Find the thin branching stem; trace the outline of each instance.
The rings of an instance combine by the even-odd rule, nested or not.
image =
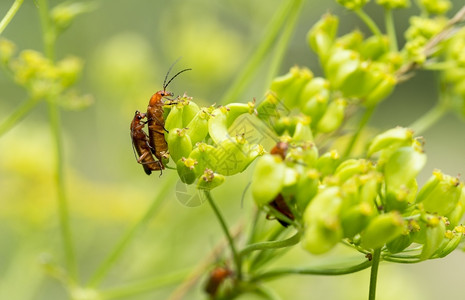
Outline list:
[[[124,252],[124,251],[137,233],[152,219],[159,210],[160,206],[167,197],[168,193],[171,191],[177,177],[175,174],[171,174],[163,185],[143,216],[133,226],[129,228],[107,257],[100,265],[91,277],[87,286],[94,287],[98,286],[121,256]]]
[[[15,0],[14,2],[4,17],[0,22],[0,36],[4,30],[8,25],[14,17],[18,11],[22,4],[24,0]]]
[[[295,274],[296,275],[325,275],[329,276],[344,275],[354,273],[368,268],[372,265],[372,261],[367,260],[359,264],[347,267],[335,268],[309,267],[311,268],[285,268],[272,270],[261,274],[257,275],[251,279],[252,282],[275,279],[282,276]]]
[[[4,122],[0,124],[0,137],[11,129],[26,115],[35,107],[38,101],[33,98],[31,98],[24,102],[11,114],[8,117]]]
[[[393,52],[397,52],[398,48],[396,32],[394,24],[394,20],[392,12],[392,9],[387,8],[386,10],[385,8],[385,22],[386,30],[389,40],[390,51]]]
[[[261,242],[259,243],[251,244],[242,249],[239,254],[242,257],[251,252],[254,251],[260,250],[275,249],[293,246],[293,245],[297,244],[300,240],[300,233],[298,232],[289,238],[284,240],[274,241]]]
[[[378,270],[380,261],[381,253],[381,249],[379,248],[374,250],[372,258],[372,263],[370,276],[369,295],[369,300],[375,300],[376,298],[376,289]]]
[[[361,8],[353,11],[358,15],[358,16],[367,26],[372,32],[374,34],[378,36],[382,36],[382,32],[381,31],[372,18],[367,14]]]
[[[64,166],[63,145],[61,128],[60,113],[56,100],[56,95],[51,94],[47,97],[51,131],[54,143],[56,160],[55,165],[55,180],[58,202],[58,211],[60,223],[60,227],[65,255],[66,265],[72,279],[77,282],[79,277],[76,257],[74,249],[73,239],[71,230],[68,203],[65,186],[64,171]],[[38,4],[43,33],[43,39],[45,55],[49,60],[54,61],[55,33],[50,21],[48,0],[39,0]]]
[[[219,222],[227,240],[232,253],[233,259],[236,266],[236,274],[239,281],[242,277],[242,267],[241,258],[237,250],[233,239],[229,231],[228,227],[224,218],[211,195],[210,191],[206,190],[205,189],[204,193],[217,218]]]

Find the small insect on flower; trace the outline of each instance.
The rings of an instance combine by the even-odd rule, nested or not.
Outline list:
[[[210,295],[213,299],[215,297],[222,283],[229,277],[233,275],[233,273],[229,268],[225,267],[218,266],[211,272],[207,282],[204,289],[206,293]]]
[[[166,103],[163,99],[167,97],[173,97],[173,92],[167,92],[166,89],[173,79],[182,73],[192,69],[185,69],[178,72],[167,82],[168,75],[174,65],[177,61],[169,68],[165,78],[163,86],[163,90],[156,92],[151,98],[147,110],[147,119],[149,135],[149,143],[152,152],[161,164],[161,168],[164,169],[163,158],[167,157],[168,147],[164,134],[164,133],[169,131],[164,127],[165,123],[163,116],[163,107],[168,104],[172,104],[172,102]],[[166,98],[170,101],[174,99]]]
[[[130,126],[131,136],[133,148],[134,152],[135,151],[137,162],[143,165],[144,170],[147,175],[151,175],[151,171],[163,170],[163,166],[161,162],[155,160],[151,152],[151,148],[147,135],[143,130],[145,123],[143,120],[147,114],[136,111],[133,119]]]
[[[295,218],[284,198],[282,194],[280,193],[268,204],[282,214],[291,220],[294,220]],[[286,156],[289,147],[288,143],[280,141],[271,149],[270,154],[278,155],[284,160]],[[287,227],[291,224],[281,219],[277,218],[278,221],[282,226]],[[272,219],[268,214],[267,219]]]

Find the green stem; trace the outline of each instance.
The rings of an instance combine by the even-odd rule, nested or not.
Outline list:
[[[354,10],[354,11],[367,26],[373,33],[374,34],[378,36],[382,36],[382,32],[381,31],[371,17],[363,11],[363,9],[359,8],[361,9]]]
[[[280,300],[282,299],[275,291],[270,288],[266,286],[261,285],[256,287],[255,293],[259,295],[268,300]]]
[[[63,144],[61,130],[60,112],[56,102],[56,96],[52,95],[47,97],[50,120],[50,125],[55,148],[56,161],[55,172],[55,179],[58,201],[58,211],[60,223],[60,227],[65,255],[66,265],[72,279],[77,282],[79,277],[78,272],[76,256],[74,250],[72,234],[70,224],[68,202],[65,187],[64,171]],[[51,25],[49,14],[48,0],[40,0],[38,3],[39,11],[43,34],[43,40],[46,57],[54,62],[54,56],[55,38],[54,31]]]
[[[101,291],[100,294],[101,298],[106,300],[110,299],[131,298],[137,295],[176,284],[180,283],[185,278],[189,271],[180,271],[175,273],[162,276],[158,276],[154,278],[144,280],[140,282]]]
[[[287,49],[295,27],[300,14],[303,2],[302,0],[296,0],[295,4],[292,8],[287,21],[277,45],[267,73],[267,79],[265,82],[265,90],[268,89],[272,79],[276,77],[279,71],[280,66]]]
[[[291,9],[295,4],[295,2],[301,0],[290,0],[283,3],[283,6],[279,9],[266,30],[266,34],[261,43],[256,49],[251,58],[249,59],[247,64],[236,78],[222,97],[220,103],[224,103],[229,102],[239,96],[252,78],[252,75],[257,71],[259,66],[269,52],[272,45],[279,33]]]
[[[372,263],[371,270],[370,278],[369,295],[369,300],[375,300],[376,296],[376,291],[377,277],[381,254],[381,249],[379,248],[374,250],[371,263]]]
[[[15,0],[14,2],[4,17],[0,22],[0,36],[4,30],[8,25],[15,15],[21,6],[24,0]]]
[[[237,277],[240,281],[242,277],[241,266],[241,258],[238,253],[235,246],[234,241],[230,233],[227,225],[224,218],[212,197],[210,191],[206,190],[204,191],[205,195],[217,218],[220,223],[220,224],[229,244],[233,257],[236,267],[236,271]]]
[[[300,232],[297,232],[296,234],[291,237],[287,239],[278,241],[274,241],[262,242],[249,245],[242,249],[239,254],[242,257],[249,253],[253,251],[270,249],[274,249],[287,247],[292,246],[296,244],[300,241]]]
[[[367,260],[362,263],[353,266],[342,268],[322,268],[318,267],[310,268],[288,268],[278,269],[266,272],[258,275],[252,278],[251,281],[255,282],[257,281],[274,279],[281,276],[293,274],[306,275],[325,275],[329,276],[342,275],[353,273],[363,270],[370,267],[372,264],[372,262]]]
[[[376,108],[376,104],[375,106],[368,107],[365,112],[354,135],[352,137],[346,149],[343,157],[345,158],[349,157],[362,131],[371,118]]]
[[[385,9],[385,21],[386,31],[389,39],[390,51],[392,52],[396,52],[398,51],[398,47],[396,33],[392,11],[392,9]]]
[[[418,135],[424,132],[438,121],[445,115],[448,110],[447,106],[440,102],[437,103],[437,104],[426,113],[409,126],[408,127],[414,130],[415,134]]]
[[[121,256],[124,251],[135,235],[139,231],[150,221],[159,210],[159,208],[163,201],[167,196],[168,193],[172,190],[172,186],[177,178],[174,173],[168,178],[168,182],[165,182],[144,215],[130,228],[126,232],[107,257],[100,265],[90,279],[87,286],[94,287],[98,286],[105,277],[111,268]]]
[[[10,115],[8,117],[1,125],[0,123],[0,137],[4,134],[20,121],[31,109],[35,107],[37,103],[37,99],[31,98],[24,102]]]

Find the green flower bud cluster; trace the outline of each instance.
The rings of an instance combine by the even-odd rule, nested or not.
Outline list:
[[[452,6],[451,2],[448,0],[420,0],[420,2],[419,2],[426,11],[431,14],[436,14],[440,15],[444,14],[449,11]]]
[[[363,35],[358,31],[354,31],[341,37],[336,38],[338,26],[338,21],[337,17],[327,14],[318,22],[314,26],[309,32],[307,37],[310,47],[319,55],[322,66],[330,86],[331,90],[341,92],[344,97],[360,99],[364,105],[371,106],[386,98],[392,91],[396,84],[396,79],[393,72],[400,66],[398,59],[394,54],[389,52],[389,45],[387,37],[383,36],[372,36],[364,40]]]
[[[402,251],[414,243],[422,246],[417,258],[424,259],[443,257],[456,248],[462,240],[464,230],[460,223],[465,212],[465,189],[459,179],[444,174],[436,170],[430,180],[419,189],[416,178],[426,163],[426,156],[418,139],[414,139],[412,130],[399,127],[391,129],[374,137],[367,149],[369,159],[348,159],[342,161],[335,150],[319,155],[316,145],[310,139],[306,141],[298,138],[298,124],[293,136],[281,137],[285,141],[279,143],[271,152],[259,158],[255,167],[251,189],[256,204],[261,207],[272,207],[277,198],[282,198],[290,211],[292,224],[303,233],[301,242],[303,247],[311,253],[318,254],[327,252],[344,238],[359,249],[368,251],[381,247],[386,258]],[[275,216],[281,220],[279,214]]]
[[[408,60],[410,60],[418,64],[423,64],[426,59],[425,47],[428,41],[434,36],[440,32],[444,29],[447,23],[447,18],[440,16],[432,18],[429,18],[417,16],[410,17],[410,26],[405,33],[405,37],[407,41],[404,48],[404,52]]]
[[[371,0],[336,0],[339,4],[345,7],[350,10],[356,10],[362,8],[365,4],[369,2]]]
[[[460,29],[447,43],[444,52],[444,59],[446,64],[450,64],[450,67],[444,70],[444,79],[447,83],[452,85],[453,92],[458,95],[465,100],[465,29]],[[463,104],[462,109],[462,113],[465,114],[465,104]]]
[[[76,90],[70,89],[77,81],[81,74],[83,66],[83,62],[80,58],[73,56],[68,56],[57,62],[53,62],[45,57],[42,53],[32,50],[24,50],[16,55],[16,47],[12,42],[2,38],[0,41],[0,61],[7,70],[11,72],[14,79],[18,84],[26,89],[33,99],[42,99],[51,96],[60,96],[60,104],[66,108],[75,109],[86,107],[93,101],[88,95],[79,95]]]
[[[406,8],[410,6],[410,1],[408,0],[377,0],[376,3],[380,5],[381,5],[387,9],[393,9]]]
[[[168,132],[165,135],[170,155],[174,162],[180,179],[187,184],[192,184],[197,181],[198,189],[211,189],[218,186],[224,182],[226,176],[230,176],[244,171],[253,160],[264,153],[261,145],[249,143],[242,135],[231,135],[228,130],[238,117],[245,114],[255,115],[255,108],[252,102],[246,104],[238,103],[232,103],[225,106],[216,107],[199,107],[191,98],[185,95],[170,103],[166,118],[165,128]]]
[[[52,9],[50,14],[53,25],[54,23],[56,31],[62,31],[68,28],[74,19],[81,14],[89,12],[95,9],[96,5],[90,2],[64,2],[59,4]]]

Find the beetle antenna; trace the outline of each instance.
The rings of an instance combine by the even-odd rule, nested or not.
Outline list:
[[[170,72],[174,66],[182,57],[177,58],[173,63],[172,63],[167,72],[165,76],[165,77],[163,85],[163,86],[165,90],[165,86],[167,86],[166,82],[169,74]]]
[[[164,90],[166,90],[166,87],[170,84],[172,80],[180,74],[186,71],[193,70],[190,68],[186,68],[188,69],[184,69],[175,74],[166,84],[164,82],[163,89]]]

